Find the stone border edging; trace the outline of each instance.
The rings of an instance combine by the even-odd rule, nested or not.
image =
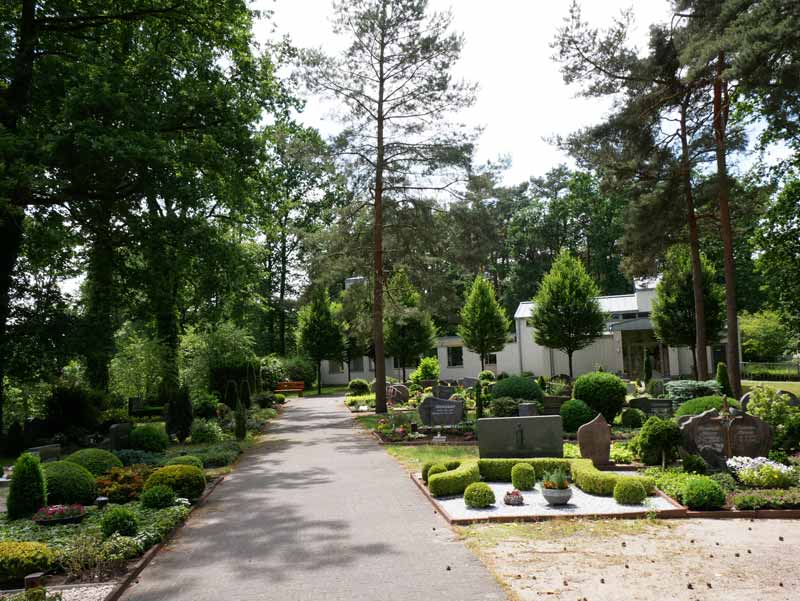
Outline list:
[[[769,509],[747,510],[728,509],[712,510],[691,510],[687,509],[687,517],[692,518],[731,519],[796,519],[800,518],[800,509]]]

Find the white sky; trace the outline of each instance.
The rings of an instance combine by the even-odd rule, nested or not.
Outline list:
[[[479,83],[477,103],[459,117],[461,121],[472,127],[479,126],[485,128],[478,141],[477,160],[483,162],[506,155],[512,159],[512,165],[506,176],[506,183],[516,183],[543,174],[549,169],[569,159],[543,139],[558,134],[565,135],[581,127],[601,121],[610,104],[602,100],[576,97],[577,89],[564,84],[557,64],[551,58],[554,52],[550,44],[568,11],[571,0],[429,0],[433,10],[453,9],[455,30],[464,34],[466,43],[456,76]],[[297,47],[321,47],[334,54],[343,43],[333,34],[330,19],[332,12],[332,0],[256,0],[253,4],[257,9],[274,11],[273,19],[257,24],[256,33],[261,42],[287,34]],[[596,26],[605,26],[624,9],[633,6],[636,19],[636,40],[644,47],[650,23],[668,20],[670,4],[665,0],[583,0],[583,19]],[[317,127],[325,136],[335,133],[339,127],[331,117],[331,106],[311,98],[302,119],[307,125]]]

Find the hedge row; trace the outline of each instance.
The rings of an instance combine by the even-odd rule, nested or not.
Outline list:
[[[557,458],[502,458],[500,459],[479,459],[478,464],[480,474],[484,480],[491,482],[511,482],[511,471],[515,464],[524,463],[531,465],[534,469],[537,480],[541,479],[545,472],[561,468],[569,470],[571,459]]]
[[[457,467],[444,472],[431,475],[428,481],[429,491],[433,497],[453,496],[463,494],[468,485],[481,480],[481,475],[477,463],[473,462],[466,462]]]

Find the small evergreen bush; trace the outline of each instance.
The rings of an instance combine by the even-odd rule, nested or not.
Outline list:
[[[154,424],[147,424],[138,426],[131,431],[129,438],[129,443],[133,449],[145,451],[153,453],[162,453],[167,449],[169,442],[169,438],[164,430],[160,427]]]
[[[518,415],[520,400],[508,397],[500,397],[492,399],[490,406],[493,417],[514,417]]]
[[[478,375],[479,380],[492,382],[496,380],[495,373],[490,370],[482,370]]]
[[[439,363],[437,357],[426,357],[421,360],[419,364],[412,374],[410,379],[414,383],[420,385],[423,380],[438,380],[440,375]]]
[[[578,399],[570,399],[562,404],[559,412],[562,418],[563,426],[565,432],[577,432],[578,428],[596,417],[597,413],[586,403],[582,400]]]
[[[614,419],[623,407],[627,392],[625,384],[619,377],[607,372],[594,372],[581,375],[576,379],[573,389],[573,397],[582,400],[597,413],[602,413],[609,424],[613,423]]]
[[[673,380],[665,384],[666,395],[676,403],[680,404],[694,398],[710,396],[722,396],[722,390],[716,380],[701,381],[687,380]]]
[[[429,477],[439,473],[443,473],[448,471],[445,465],[440,463],[436,463],[431,466],[427,471],[426,476],[426,482]]]
[[[684,504],[692,510],[712,510],[721,508],[724,504],[725,500],[725,495],[719,483],[709,477],[703,476],[693,476],[685,484],[682,495]]]
[[[201,497],[204,491],[206,483],[205,476],[202,470],[194,466],[188,465],[170,465],[156,470],[146,481],[144,487],[145,491],[156,486],[161,485],[169,486],[180,497],[192,500]]]
[[[219,442],[223,439],[223,431],[219,424],[216,420],[196,419],[192,422],[191,431],[191,440],[192,444],[211,444]]]
[[[123,463],[117,456],[110,452],[102,449],[94,448],[86,448],[75,452],[67,456],[64,460],[82,466],[95,476],[99,476],[108,472],[113,468],[119,468],[123,467]]]
[[[369,387],[369,383],[364,379],[354,379],[349,382],[348,387],[348,393],[351,395],[357,396],[369,394],[370,390]]]
[[[621,418],[621,425],[626,428],[641,428],[646,418],[646,414],[641,410],[634,408],[627,408],[622,411]]]
[[[647,496],[647,492],[644,487],[639,478],[620,478],[614,487],[613,492],[614,499],[619,503],[625,505],[637,505],[642,503]]]
[[[532,401],[542,404],[544,400],[544,394],[542,390],[534,379],[517,376],[509,376],[496,382],[492,390],[492,394],[494,398],[508,397],[521,400]]]
[[[311,388],[315,382],[317,369],[313,362],[302,356],[294,356],[283,359],[283,364],[286,374],[286,378],[290,381],[303,381],[306,389]]]
[[[95,477],[85,468],[77,464],[65,461],[49,462],[43,466],[47,492],[47,501],[48,505],[61,504],[67,505],[76,503],[84,505],[92,505],[96,497],[96,484]]]
[[[191,465],[203,470],[204,465],[201,459],[193,455],[179,455],[181,456],[176,456],[169,459],[165,462],[165,465]]]
[[[519,490],[531,490],[534,488],[536,481],[536,474],[534,469],[530,464],[524,463],[518,463],[511,469],[511,479],[513,487]]]
[[[30,517],[41,508],[46,505],[46,483],[39,458],[26,452],[16,460],[7,501],[7,516],[9,520],[13,520]]]
[[[733,396],[732,390],[730,384],[726,363],[720,362],[717,365],[716,376],[716,380],[723,394],[729,397]]]
[[[37,572],[47,572],[55,565],[56,555],[46,544],[38,542],[26,542],[0,541],[0,584],[17,583],[29,574]]]
[[[235,426],[234,431],[236,439],[240,441],[244,440],[247,434],[247,414],[245,406],[240,399],[237,399],[234,415],[234,420]]]
[[[195,397],[192,402],[193,408],[193,414],[194,418],[212,419],[216,416],[216,409],[219,399],[215,393],[203,391],[195,394]]]
[[[458,495],[462,494],[469,484],[480,481],[481,477],[477,464],[473,462],[465,462],[455,468],[439,474],[429,475],[428,480],[428,487],[431,495],[437,497]]]
[[[141,503],[143,507],[156,510],[174,506],[176,498],[175,492],[170,487],[163,485],[157,485],[144,492],[141,496]]]
[[[494,493],[490,486],[483,482],[475,482],[468,485],[464,492],[464,500],[467,507],[475,509],[485,508],[493,505],[496,501]]]
[[[101,529],[105,538],[109,538],[116,533],[122,536],[134,536],[138,533],[139,527],[138,520],[133,511],[128,508],[116,506],[106,510],[101,520]]]
[[[688,473],[705,474],[708,467],[705,461],[701,456],[695,455],[689,455],[683,458],[682,463],[683,470]]]
[[[121,449],[112,452],[116,456],[117,456],[125,467],[133,465],[159,465],[163,459],[163,455],[135,449]]]
[[[662,454],[667,463],[675,458],[677,448],[681,440],[681,431],[675,421],[662,419],[656,416],[651,416],[644,424],[639,434],[632,443],[637,450],[643,463],[650,465],[656,465],[662,463]]]

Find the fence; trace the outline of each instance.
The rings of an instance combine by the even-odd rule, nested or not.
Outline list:
[[[776,362],[772,363],[762,362],[742,362],[742,378],[750,380],[795,381],[800,381],[800,362],[796,361],[788,362]]]

